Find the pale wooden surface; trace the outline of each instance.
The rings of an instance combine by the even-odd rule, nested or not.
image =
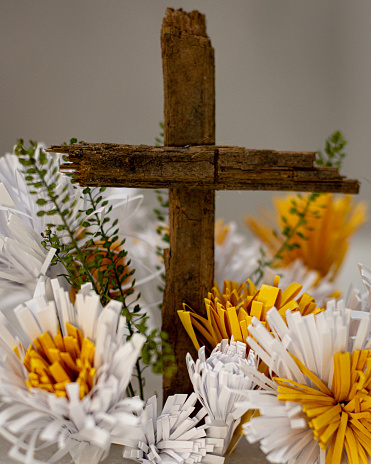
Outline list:
[[[237,464],[241,463],[252,464],[264,464],[268,462],[263,454],[257,445],[249,445],[244,437],[238,445],[237,449],[235,451],[225,462],[225,464]],[[122,454],[122,450],[121,446],[113,445],[109,457],[103,462],[106,464],[133,464],[134,461],[123,459]],[[0,436],[0,464],[12,464],[16,462],[7,456],[7,452],[9,448],[9,443]],[[47,459],[48,454],[40,452],[37,457]],[[64,463],[65,461],[60,461]]]

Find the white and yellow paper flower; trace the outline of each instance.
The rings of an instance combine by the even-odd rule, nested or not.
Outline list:
[[[145,428],[133,446],[124,448],[124,457],[148,464],[191,464],[195,463],[216,464],[223,464],[224,460],[221,454],[225,441],[221,438],[206,437],[206,430],[209,425],[199,425],[200,421],[206,416],[207,412],[204,407],[195,414],[197,398],[196,393],[190,395],[180,394],[168,397],[161,414],[157,417],[157,400],[155,396],[148,400],[144,413]]]
[[[245,425],[245,433],[250,443],[259,441],[269,461],[274,463],[321,464],[366,464],[370,462],[371,452],[371,315],[344,308],[343,303],[332,301],[328,303],[326,311],[316,315],[303,316],[299,313],[286,312],[287,326],[275,308],[268,312],[267,319],[274,336],[255,318],[249,328],[250,335],[248,342],[263,361],[269,368],[272,378],[265,377],[251,368],[242,366],[242,370],[260,386],[261,390],[247,392],[248,401],[244,402],[245,407],[258,408],[260,415]]]
[[[69,453],[77,463],[84,452],[89,452],[91,464],[97,463],[107,455],[112,442],[123,444],[130,441],[140,422],[137,414],[143,409],[140,399],[127,397],[127,390],[133,368],[139,356],[145,339],[142,335],[134,335],[129,342],[124,342],[125,319],[121,315],[121,304],[112,300],[104,309],[100,303],[99,297],[87,283],[76,298],[75,307],[71,304],[68,294],[53,280],[54,297],[50,302],[42,295],[16,307],[15,313],[22,330],[16,331],[4,317],[0,315],[0,394],[3,406],[0,415],[0,432],[13,443],[9,456],[17,461],[38,464],[42,463],[37,454],[38,449],[51,449],[48,462],[57,462]]]
[[[276,274],[280,274],[280,286],[283,288],[288,286],[293,282],[299,282],[302,286],[301,292],[298,296],[304,293],[310,294],[315,300],[319,307],[324,307],[327,301],[332,298],[338,298],[340,295],[334,282],[330,280],[327,276],[320,278],[318,272],[307,268],[299,258],[291,263],[286,267],[278,269],[273,269],[269,267],[265,269],[262,282],[267,283],[271,282]]]

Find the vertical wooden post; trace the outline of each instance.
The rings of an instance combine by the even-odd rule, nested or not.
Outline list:
[[[187,352],[196,353],[177,315],[177,310],[181,309],[183,301],[198,309],[200,314],[205,314],[204,298],[212,287],[214,267],[214,240],[215,196],[212,190],[199,188],[185,189],[172,188],[169,193],[170,235],[170,248],[165,255],[166,281],[162,314],[162,327],[169,335],[169,340],[175,350],[177,373],[173,378],[164,378],[163,386],[164,402],[169,394],[184,393],[192,389],[186,367],[185,358]],[[189,13],[167,9],[162,28],[161,36],[164,82],[164,141],[166,146],[206,145],[215,144],[215,84],[214,51],[206,33],[205,16],[196,11]]]

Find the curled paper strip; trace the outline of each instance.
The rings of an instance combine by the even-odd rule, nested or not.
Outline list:
[[[352,309],[358,311],[371,312],[371,270],[362,264],[358,264],[359,269],[363,283],[366,289],[363,293],[357,289],[353,288],[349,293],[347,301],[347,306]]]
[[[298,313],[287,312],[287,327],[275,307],[268,312],[267,320],[273,332],[273,336],[256,318],[249,327],[250,336],[248,341],[268,367],[273,377],[269,379],[249,367],[240,367],[260,386],[262,390],[246,392],[247,400],[240,406],[259,409],[260,417],[253,418],[244,428],[248,441],[252,443],[259,441],[270,462],[306,464],[323,463],[339,464],[344,461],[352,464],[369,462],[370,451],[371,407],[371,315],[345,308],[342,301],[336,302],[332,300],[325,311],[316,315],[302,316]]]
[[[161,413],[157,418],[157,398],[153,397],[148,400],[145,409],[143,420],[145,428],[140,438],[129,447],[125,447],[123,457],[147,464],[182,464],[202,463],[207,464],[223,464],[224,460],[220,453],[224,445],[224,439],[207,437],[206,432],[208,425],[197,425],[206,416],[207,412],[203,407],[198,413],[194,414],[197,397],[193,392],[189,397],[185,394],[180,394],[169,396]]]
[[[47,462],[57,462],[70,453],[77,463],[87,447],[92,451],[91,464],[97,463],[108,454],[111,443],[116,442],[124,444],[137,434],[141,419],[137,415],[142,409],[142,402],[137,398],[127,398],[126,391],[132,371],[145,340],[142,335],[134,335],[129,342],[124,342],[125,319],[120,315],[121,303],[112,301],[103,309],[98,296],[87,283],[77,296],[75,306],[71,303],[68,295],[54,279],[53,283],[54,299],[50,302],[42,295],[16,308],[15,312],[22,330],[19,334],[13,329],[4,317],[0,318],[0,389],[3,405],[0,415],[0,432],[13,443],[9,456],[18,461],[30,464],[40,464],[37,454],[38,449],[50,449],[51,455]]]
[[[240,422],[247,409],[237,407],[238,402],[245,398],[245,391],[255,388],[255,383],[241,369],[241,365],[250,366],[253,370],[258,368],[258,360],[251,350],[246,360],[246,344],[239,342],[235,342],[232,337],[230,343],[227,339],[222,340],[211,353],[210,357],[206,359],[204,346],[198,352],[198,358],[195,363],[188,352],[186,359],[189,374],[197,397],[208,413],[206,421],[209,426],[206,435],[224,438],[225,442],[222,454],[226,452],[231,440],[233,433]]]

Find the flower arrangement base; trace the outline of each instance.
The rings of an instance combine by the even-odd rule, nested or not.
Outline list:
[[[96,446],[90,445],[91,446],[86,446],[84,450],[80,453],[79,453],[74,450],[70,452],[71,456],[74,461],[74,464],[97,464],[100,462],[102,455],[102,450]],[[107,464],[108,464],[109,460],[108,459]]]

